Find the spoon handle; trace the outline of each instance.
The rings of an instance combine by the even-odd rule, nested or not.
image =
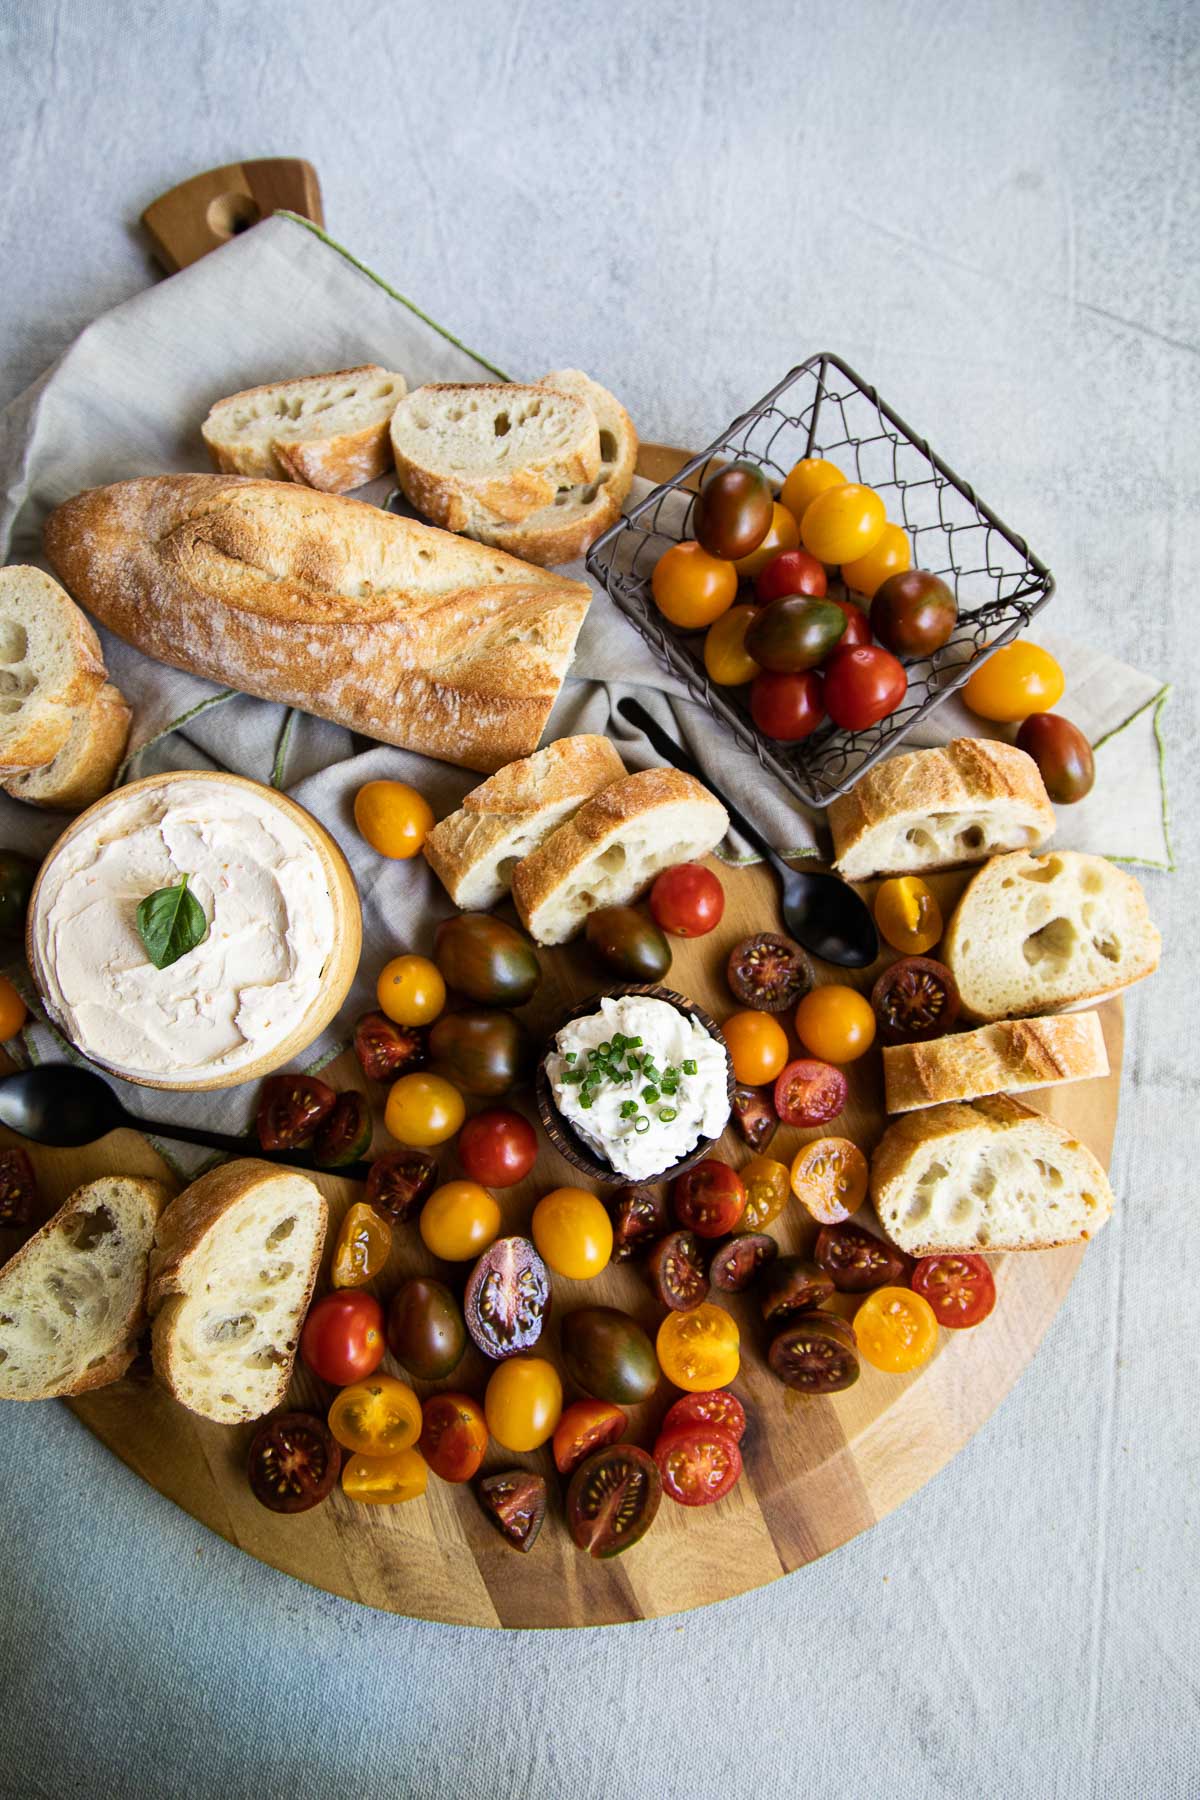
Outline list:
[[[356,1180],[364,1180],[370,1165],[364,1161],[340,1166],[335,1169],[323,1169],[302,1153],[290,1151],[264,1151],[254,1138],[220,1133],[178,1123],[165,1123],[136,1117],[122,1108],[120,1123],[143,1133],[225,1152],[234,1156],[247,1157]]]

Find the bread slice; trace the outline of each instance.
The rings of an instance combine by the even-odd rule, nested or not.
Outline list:
[[[281,1403],[288,1389],[301,1328],[319,1268],[327,1224],[327,1205],[318,1187],[301,1173],[247,1158],[218,1167],[189,1186],[164,1213],[154,1240],[147,1304],[153,1322],[152,1349],[156,1374],[176,1399],[201,1416],[226,1424],[256,1419]]]
[[[577,394],[559,393],[536,385],[484,384],[431,384],[415,390],[398,405],[391,421],[391,440],[399,484],[407,499],[424,517],[449,530],[476,535],[479,528],[519,522],[553,501],[557,491],[595,480],[601,468],[599,428],[590,404]]]
[[[560,739],[529,757],[513,762],[468,793],[458,811],[446,817],[428,834],[423,853],[457,907],[464,911],[489,910],[509,891],[515,864],[539,845],[591,797],[627,773],[619,755],[607,737],[590,734]]]
[[[950,1101],[961,1101],[999,1093],[1011,1093],[1095,1078],[1110,1072],[1100,1018],[1094,1011],[1028,1020],[1003,1021],[922,1043],[883,1047],[886,1112],[900,1114]]]
[[[157,1181],[136,1177],[103,1177],[79,1187],[53,1217],[0,1269],[0,1399],[35,1400],[78,1393],[109,1384],[123,1374],[135,1355],[137,1339],[145,1323],[143,1306],[148,1262],[156,1223],[169,1198],[169,1189]]]
[[[72,707],[86,705],[104,684],[106,674],[98,638],[83,614],[56,581],[36,567],[16,565],[0,569],[0,779],[46,765],[63,749],[72,728]]]
[[[971,879],[961,898],[943,940],[940,955],[956,978],[966,1018],[984,1020],[1035,1015],[1091,1001],[1142,979],[1157,967],[1162,941],[1149,916],[1143,893],[1135,877],[1100,856],[1063,851],[1035,858],[1021,851],[993,859]]]
[[[627,903],[637,898],[663,868],[705,856],[721,841],[730,824],[725,808],[695,778],[669,767],[640,771],[606,787],[549,836],[541,846],[517,864],[512,877],[513,898],[524,925],[538,943],[552,945],[570,939],[596,907]]]
[[[833,837],[837,869],[849,880],[940,869],[975,862],[1003,850],[1040,848],[1056,829],[1054,813],[1035,761],[1024,752],[1003,742],[965,737],[945,746],[898,755],[874,767],[847,794],[831,802],[827,817]]]
[[[122,694],[113,684],[105,683],[89,704],[72,709],[70,731],[65,744],[47,765],[7,780],[2,786],[13,798],[48,809],[78,812],[110,790],[127,745],[132,713]]]
[[[883,1231],[899,1248],[914,1257],[951,1252],[993,1252],[1057,1248],[1093,1236],[1112,1214],[1113,1197],[1106,1175],[1096,1157],[1059,1124],[1008,1097],[999,1095],[965,1104],[950,1103],[905,1115],[888,1126],[871,1161],[871,1194]]]
[[[344,493],[386,473],[391,460],[388,430],[391,416],[408,389],[403,375],[371,364],[247,389],[215,403],[200,429],[216,469],[227,473],[288,480],[327,492]]]

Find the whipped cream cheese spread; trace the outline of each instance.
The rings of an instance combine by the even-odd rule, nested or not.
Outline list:
[[[116,1071],[166,1085],[232,1072],[271,1050],[299,1024],[318,994],[334,939],[334,906],[321,856],[299,824],[267,795],[233,783],[182,779],[114,796],[51,856],[43,874],[32,925],[34,972],[49,1009],[62,1030],[84,1054]],[[153,891],[178,885],[184,874],[209,923],[204,940],[163,970],[154,967],[137,930],[137,905]]]
[[[690,1153],[701,1138],[720,1136],[729,1118],[726,1054],[708,1031],[672,1004],[638,995],[603,999],[598,1010],[561,1028],[545,1064],[556,1106],[578,1136],[625,1178],[636,1181],[666,1169]]]

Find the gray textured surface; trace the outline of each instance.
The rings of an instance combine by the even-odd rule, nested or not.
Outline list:
[[[1053,624],[1180,682],[1168,713],[1180,876],[1146,878],[1168,944],[1163,975],[1130,1001],[1127,1084],[1113,1172],[1122,1210],[1093,1250],[1039,1357],[1005,1406],[951,1468],[897,1515],[851,1547],[765,1592],[685,1619],[616,1631],[504,1638],[405,1623],[314,1594],[225,1547],[126,1473],[58,1407],[6,1411],[0,1460],[0,1709],[6,1725],[0,1793],[147,1795],[665,1795],[841,1792],[1190,1795],[1197,1791],[1195,1210],[1190,1141],[1196,1065],[1194,909],[1194,577],[1200,563],[1198,18],[1186,5],[849,5],[833,14],[762,4],[749,28],[710,6],[282,6],[16,5],[0,4],[0,228],[8,251],[0,299],[0,400],[24,387],[89,318],[150,278],[132,222],[149,198],[186,174],[238,155],[301,151],[319,166],[334,234],[453,329],[518,373],[575,361],[617,387],[650,437],[701,439],[812,347],[840,348],[1023,528],[1060,577]]]

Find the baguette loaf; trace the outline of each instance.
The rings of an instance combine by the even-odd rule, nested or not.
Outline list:
[[[294,481],[325,492],[344,493],[384,474],[390,465],[389,425],[392,413],[407,391],[404,376],[376,365],[361,366],[247,389],[215,403],[202,426],[202,434],[216,469],[229,473]]]
[[[131,722],[131,710],[116,686],[106,682],[88,704],[72,709],[70,731],[66,742],[53,759],[43,767],[12,778],[2,784],[13,798],[44,808],[79,812],[110,790],[125,750]]]
[[[218,1422],[236,1423],[261,1417],[283,1401],[290,1381],[301,1328],[319,1268],[327,1224],[327,1204],[315,1184],[302,1174],[250,1158],[221,1165],[194,1182],[167,1208],[160,1221],[151,1258],[147,1307],[153,1321],[152,1347],[155,1371],[173,1396],[192,1411]]]
[[[889,1114],[905,1113],[950,1101],[963,1101],[992,1094],[1017,1092],[1100,1077],[1110,1072],[1101,1021],[1094,1011],[1025,1021],[1003,1021],[926,1042],[883,1047],[886,1109]]]
[[[958,983],[965,1017],[981,1020],[1028,1016],[1092,1001],[1152,974],[1158,962],[1162,941],[1148,914],[1144,895],[1135,877],[1103,858],[1085,853],[1063,851],[1036,858],[1021,851],[993,859],[974,876],[963,893],[943,940],[941,955]]]
[[[965,1104],[951,1103],[904,1115],[887,1127],[871,1161],[871,1194],[883,1230],[900,1249],[917,1258],[933,1254],[1052,1249],[1090,1237],[1109,1219],[1114,1201],[1107,1178],[1097,1159],[1062,1126],[1002,1094]]]
[[[721,840],[730,825],[725,809],[695,778],[671,768],[652,768],[626,777],[604,788],[515,867],[512,879],[513,898],[522,921],[537,943],[553,945],[569,939],[595,908],[634,901],[664,867],[706,856]]]
[[[78,1188],[51,1219],[0,1270],[0,1399],[33,1400],[79,1393],[114,1382],[130,1366],[144,1322],[143,1306],[147,1268],[156,1222],[169,1197],[162,1183],[142,1178],[103,1177]]]
[[[464,911],[486,911],[508,892],[516,863],[539,845],[589,798],[627,773],[616,750],[605,736],[585,735],[560,740],[501,770],[465,796],[461,809],[445,818],[428,834],[423,853],[457,907]]]
[[[848,794],[833,801],[828,810],[838,870],[849,880],[933,870],[979,861],[999,851],[1041,847],[1053,833],[1056,819],[1036,764],[1025,752],[999,741],[966,738],[952,741],[949,745],[896,756],[871,769]]]
[[[48,764],[64,746],[72,728],[72,708],[87,705],[105,682],[105,669],[99,643],[89,623],[59,584],[38,568],[17,565],[0,569],[0,780]]]
[[[281,483],[220,476],[168,476],[124,482],[83,493],[51,513],[45,528],[45,551],[66,583],[102,622],[150,656],[255,695],[297,706],[376,738],[488,773],[535,748],[560,687],[590,598],[589,587],[355,500]]]

